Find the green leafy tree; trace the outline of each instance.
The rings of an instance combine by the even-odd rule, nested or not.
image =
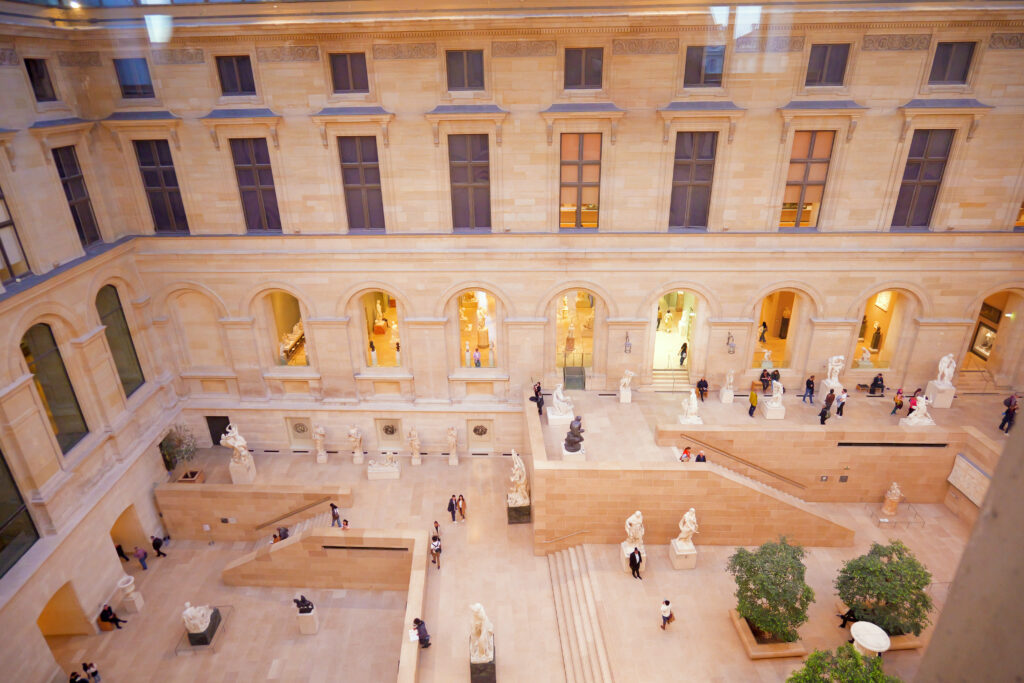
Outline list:
[[[187,426],[178,424],[173,426],[165,438],[160,442],[159,447],[166,468],[169,472],[174,470],[179,463],[190,461],[194,458],[197,446],[195,436]]]
[[[753,552],[741,548],[729,559],[728,570],[736,579],[737,612],[756,629],[776,639],[786,642],[796,641],[798,637],[797,628],[807,621],[807,609],[814,600],[814,592],[804,581],[806,568],[802,562],[804,551],[801,546],[789,545],[783,536],[778,543],[768,541]]]
[[[902,683],[900,678],[884,674],[880,657],[866,657],[857,652],[851,644],[844,644],[834,652],[828,651],[816,650],[809,655],[803,668],[796,671],[787,679],[787,683]]]
[[[931,581],[931,574],[901,541],[895,540],[888,545],[873,544],[869,552],[846,563],[836,578],[835,585],[843,602],[851,608],[856,619],[874,623],[890,635],[900,635],[912,633],[916,636],[930,623],[928,613],[932,608],[932,600],[925,590]]]

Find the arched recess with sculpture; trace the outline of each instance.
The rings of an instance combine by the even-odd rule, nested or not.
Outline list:
[[[555,382],[563,382],[566,389],[584,389],[588,378],[605,374],[606,360],[601,354],[607,335],[607,304],[593,290],[575,287],[561,292],[548,301],[546,343],[552,364],[545,362],[545,369]]]
[[[1016,386],[1024,382],[1024,288],[1014,287],[986,294],[980,302],[975,302],[970,316],[974,321],[967,347],[963,354],[958,381],[958,390],[982,390],[991,388]]]
[[[274,365],[287,366],[311,366],[311,345],[306,333],[305,324],[306,315],[303,305],[297,297],[286,291],[275,289],[266,292],[255,299],[253,312],[262,356],[273,360]]]
[[[756,326],[750,368],[801,368],[806,354],[811,332],[811,319],[817,308],[813,299],[805,291],[795,288],[781,288],[767,294],[754,309],[753,314]]]
[[[362,356],[367,367],[402,367],[400,322],[402,315],[398,299],[388,291],[375,289],[363,293],[356,297],[354,316],[356,323],[363,331],[364,338],[362,345],[364,352]]]
[[[891,287],[869,295],[859,311],[856,339],[848,367],[856,369],[900,370],[904,368],[913,343],[915,326],[914,320],[923,313],[923,304],[916,293],[903,288]]]
[[[505,315],[503,302],[490,291],[480,288],[467,288],[452,296],[445,305],[445,316],[449,322],[449,342],[453,342],[454,356],[450,367],[463,368],[493,368],[502,367],[506,360],[498,348],[505,348],[502,321]]]

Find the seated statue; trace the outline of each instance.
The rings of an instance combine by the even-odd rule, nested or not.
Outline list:
[[[203,633],[209,626],[214,609],[208,605],[204,606],[193,606],[187,601],[182,616],[186,629],[190,633]]]
[[[567,434],[564,445],[566,451],[573,453],[579,452],[583,439],[582,434],[584,430],[581,427],[581,417],[576,415],[570,424],[569,431]]]
[[[293,599],[293,601],[297,607],[300,614],[310,614],[314,609],[314,604],[301,594],[299,599]]]
[[[563,386],[560,382],[556,387],[553,393],[553,410],[556,415],[567,415],[574,413],[574,405],[571,399],[565,396],[563,392]]]
[[[696,519],[695,509],[691,507],[685,514],[679,523],[680,533],[676,539],[677,543],[692,543],[692,536],[699,531]]]

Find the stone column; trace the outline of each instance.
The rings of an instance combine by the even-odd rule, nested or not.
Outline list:
[[[839,354],[847,359],[843,373],[855,366],[856,345],[851,347],[850,342],[854,337],[861,321],[855,319],[837,318],[812,318],[810,320],[810,335],[809,350],[803,373],[790,379],[787,389],[788,394],[803,393],[803,381],[811,374],[816,375],[816,391],[818,391],[827,375],[828,359]],[[854,387],[847,386],[848,391],[853,392]]]
[[[714,387],[724,386],[729,369],[734,370],[734,388],[738,393],[746,394],[749,382],[759,374],[761,370],[753,371],[752,366],[752,355],[756,344],[757,334],[755,321],[750,318],[709,318],[707,323],[708,329],[706,349],[705,372],[709,382]],[[728,339],[731,332],[735,346],[735,353],[729,354]]]
[[[264,378],[255,337],[255,322],[253,318],[223,318],[218,321],[224,330],[227,351],[237,378],[240,400],[268,398],[269,393]]]
[[[111,431],[111,421],[123,412],[126,406],[125,398],[118,373],[104,333],[105,327],[101,325],[70,342],[71,352],[62,354],[77,395],[78,401],[91,432]],[[89,389],[86,393],[82,391],[83,384]]]
[[[410,368],[413,374],[414,394],[417,403],[450,403],[450,395],[448,383],[445,342],[445,327],[448,319],[444,317],[424,317],[410,318],[406,317],[404,321],[403,347],[401,351],[404,366]]]
[[[304,328],[307,340],[315,354],[314,361],[319,370],[325,400],[340,402],[356,402],[357,396],[354,376],[357,367],[353,362],[353,356],[348,329],[350,318],[346,317],[308,319],[304,321]]]

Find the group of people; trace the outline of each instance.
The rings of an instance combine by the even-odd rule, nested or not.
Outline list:
[[[775,369],[769,373],[768,369],[763,369],[759,379],[762,385],[763,392],[766,393],[770,390],[772,381],[781,381],[781,374],[779,370]]]
[[[452,494],[447,507],[448,512],[451,514],[452,522],[465,521],[466,517],[466,500],[460,493],[456,498],[456,494]],[[456,516],[457,512],[460,517],[460,520],[456,520]]]
[[[691,446],[685,446],[679,458],[680,462],[690,462],[692,455]],[[707,462],[706,457],[702,448],[693,459],[694,462]]]
[[[165,537],[150,536],[151,545],[157,557],[165,557],[168,555],[162,551],[165,542],[169,540],[169,536]],[[139,562],[142,570],[148,570],[148,566],[147,561],[149,557],[148,552],[138,546],[134,546],[132,554]],[[126,554],[122,545],[118,544],[115,547],[117,555],[125,562],[130,562],[131,558]]]
[[[69,683],[100,683],[101,679],[100,673],[94,663],[87,662],[83,662],[82,667],[85,677],[79,675],[77,671],[73,671],[70,675],[69,679]]]
[[[331,522],[331,526],[333,527],[337,526],[343,530],[349,530],[349,520],[341,518],[338,506],[334,502],[330,503],[332,521]]]

